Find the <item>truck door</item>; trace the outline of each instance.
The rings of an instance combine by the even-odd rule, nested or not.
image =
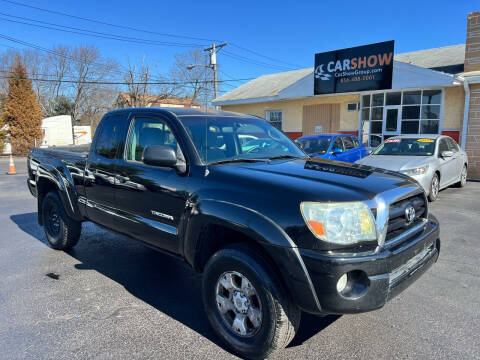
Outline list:
[[[125,123],[126,119],[120,115],[112,115],[103,118],[92,145],[87,161],[85,177],[85,188],[87,200],[86,212],[89,219],[95,222],[110,228],[114,227],[116,218],[114,192],[115,194],[115,167],[118,162],[118,149],[123,145],[124,141]]]
[[[170,146],[177,152],[177,158],[182,159],[183,155],[172,126],[168,119],[157,115],[150,117],[146,115],[131,118],[125,150],[116,175],[117,180],[115,197],[117,210],[119,215],[119,230],[133,237],[174,253],[179,253],[178,230],[180,219],[184,212],[188,194],[186,189],[188,177],[178,173],[175,169],[147,165],[143,163],[143,151],[147,146],[156,145],[163,145]]]

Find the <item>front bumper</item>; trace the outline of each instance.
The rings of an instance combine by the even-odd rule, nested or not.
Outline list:
[[[435,218],[431,217],[422,231],[406,241],[391,248],[382,248],[377,252],[364,255],[360,254],[353,256],[351,254],[333,255],[310,250],[299,250],[309,273],[320,304],[322,313],[341,314],[365,312],[381,308],[389,300],[400,293],[420,277],[438,258],[440,249],[439,226]],[[349,279],[345,290],[340,292],[336,289],[339,278],[348,273]]]

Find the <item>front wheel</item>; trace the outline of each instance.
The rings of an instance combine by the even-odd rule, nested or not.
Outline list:
[[[433,202],[434,201],[437,199],[440,187],[439,177],[437,173],[435,173],[432,178],[430,186],[430,191],[428,197],[429,201]]]
[[[58,250],[66,250],[71,248],[76,245],[81,233],[81,223],[72,219],[66,214],[61,201],[57,193],[52,191],[45,196],[42,203],[42,217],[44,230],[48,241],[51,247]]]
[[[267,262],[247,247],[234,247],[221,250],[214,254],[206,265],[203,280],[203,299],[208,319],[216,332],[225,343],[235,352],[244,357],[252,359],[264,359],[276,350],[284,348],[293,338],[298,327],[301,313],[299,308],[292,302],[275,276]]]

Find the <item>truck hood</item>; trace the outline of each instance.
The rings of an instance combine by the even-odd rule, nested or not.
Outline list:
[[[304,201],[351,201],[372,199],[378,194],[400,186],[419,186],[408,177],[404,175],[363,165],[353,164],[318,158],[313,158],[309,160],[278,160],[257,163],[217,165],[212,172],[214,177],[218,176],[223,182],[227,182],[235,188],[251,189],[257,193],[268,192],[276,195],[283,194],[290,197],[296,194]]]
[[[387,169],[393,171],[397,171],[415,168],[427,164],[432,157],[430,156],[406,156],[374,155],[370,155],[356,162],[359,164],[366,165],[379,168]]]

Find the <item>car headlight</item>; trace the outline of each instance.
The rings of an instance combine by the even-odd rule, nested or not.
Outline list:
[[[348,245],[360,242],[375,240],[377,239],[376,226],[374,218],[372,213],[368,206],[362,202],[328,203],[302,202],[300,205],[302,215],[310,231],[319,239],[332,243],[342,245]]]
[[[428,165],[425,165],[423,166],[411,169],[403,170],[401,170],[401,173],[405,174],[410,176],[421,175],[425,174],[428,169]]]

